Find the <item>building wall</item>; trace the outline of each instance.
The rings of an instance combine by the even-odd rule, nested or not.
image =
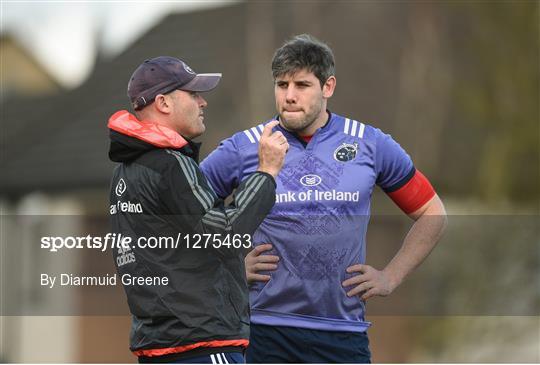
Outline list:
[[[59,85],[36,61],[32,56],[28,53],[11,37],[2,37],[0,40],[0,53],[2,56],[1,70],[2,78],[0,85],[2,97],[27,96],[31,96],[53,94],[61,89]]]

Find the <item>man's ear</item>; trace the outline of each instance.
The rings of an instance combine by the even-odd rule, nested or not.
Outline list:
[[[332,97],[333,94],[336,86],[336,80],[335,76],[330,76],[326,81],[324,85],[323,84],[322,93],[324,98],[328,98]]]
[[[159,94],[155,97],[154,101],[154,105],[157,110],[162,113],[168,114],[170,111],[170,101],[169,101],[167,96],[163,94]]]

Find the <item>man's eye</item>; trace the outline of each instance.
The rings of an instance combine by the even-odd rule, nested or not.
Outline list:
[[[194,91],[190,92],[191,96],[195,98],[198,97],[199,93],[197,92],[192,92]]]

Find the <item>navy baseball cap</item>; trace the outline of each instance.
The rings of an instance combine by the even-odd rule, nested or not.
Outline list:
[[[132,105],[135,110],[139,110],[152,103],[158,94],[165,94],[177,89],[186,91],[201,92],[209,91],[215,88],[221,78],[221,73],[212,73],[198,74],[193,71],[186,63],[179,59],[167,56],[161,56],[156,58],[145,60],[133,73],[128,84],[127,93]]]

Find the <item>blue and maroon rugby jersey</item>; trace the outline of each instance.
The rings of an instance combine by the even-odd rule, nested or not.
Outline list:
[[[278,125],[274,130],[281,130],[290,144],[284,166],[277,179],[276,204],[253,237],[253,244],[271,243],[274,248],[270,253],[280,257],[277,270],[268,273],[272,279],[265,283],[258,282],[250,287],[251,321],[257,324],[340,331],[365,331],[370,324],[364,321],[364,304],[358,296],[348,297],[341,283],[351,275],[346,273],[346,268],[354,264],[365,263],[366,244],[365,240],[370,211],[370,201],[374,186],[378,185],[387,192],[395,191],[409,181],[416,171],[409,156],[390,136],[371,126],[331,113],[328,123],[317,131],[308,144]],[[258,144],[264,123],[250,129],[240,132],[225,140],[201,163],[201,169],[219,196],[226,197],[247,177],[258,168]]]

